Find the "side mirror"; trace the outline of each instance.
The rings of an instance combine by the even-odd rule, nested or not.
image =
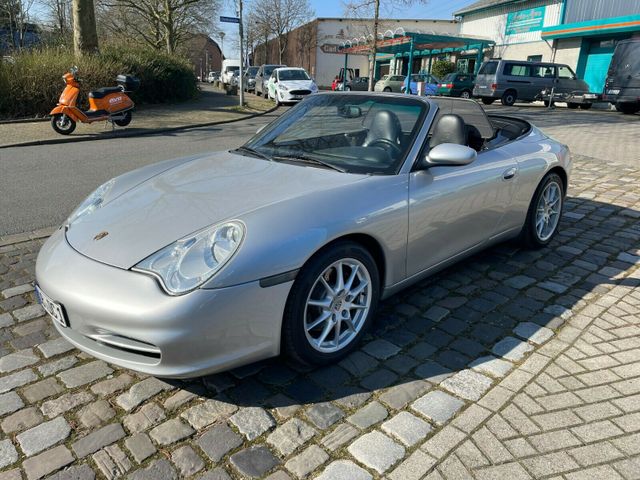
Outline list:
[[[338,115],[344,118],[358,118],[362,116],[362,110],[359,106],[351,105],[345,105],[338,108]]]
[[[444,143],[438,145],[431,149],[424,159],[423,165],[424,169],[430,166],[461,166],[470,164],[476,159],[477,155],[476,150],[464,145],[448,143]]]

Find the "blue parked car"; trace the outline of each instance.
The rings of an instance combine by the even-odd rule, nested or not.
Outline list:
[[[437,90],[437,86],[440,81],[438,78],[430,74],[424,73],[420,73],[418,74],[412,74],[410,77],[410,90],[411,94],[416,95],[417,93],[417,86],[418,82],[425,82],[425,95],[436,95]],[[409,82],[409,77],[407,77],[401,90],[403,93],[407,91],[407,85]]]

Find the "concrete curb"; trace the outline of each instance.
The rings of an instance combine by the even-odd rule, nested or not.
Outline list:
[[[0,125],[11,124],[31,123],[49,121],[50,117],[36,117],[34,118],[27,119],[25,118],[21,119],[5,120],[0,120]]]
[[[185,125],[181,126],[154,129],[142,132],[136,131],[125,131],[114,133],[109,132],[99,137],[94,136],[67,138],[59,138],[26,142],[4,145],[0,145],[0,149],[31,146],[38,146],[59,144],[81,142],[103,140],[115,138],[126,138],[158,134],[211,126],[232,123],[257,117],[271,113],[278,109],[279,105],[268,110],[233,119]]]
[[[0,236],[0,247],[4,247],[16,244],[48,237],[52,235],[59,227],[49,227],[36,230],[29,232],[8,235],[4,236]]]

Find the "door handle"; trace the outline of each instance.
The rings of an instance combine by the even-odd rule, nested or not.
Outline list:
[[[513,167],[503,172],[503,179],[508,180],[514,178],[517,172],[517,168],[515,167]]]

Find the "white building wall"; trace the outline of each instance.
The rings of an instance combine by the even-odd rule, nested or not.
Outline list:
[[[328,50],[333,46],[338,46],[349,40],[367,35],[371,32],[371,20],[324,18],[318,18],[318,24],[316,58],[315,80],[320,87],[330,87],[333,80],[344,65],[344,55],[323,52],[323,47]],[[456,21],[442,20],[385,19],[380,21],[379,33],[383,33],[387,30],[395,31],[399,28],[403,28],[407,32],[416,32],[457,33],[458,25]],[[348,59],[348,68],[360,69],[360,76],[369,76],[368,55],[350,55]]]

